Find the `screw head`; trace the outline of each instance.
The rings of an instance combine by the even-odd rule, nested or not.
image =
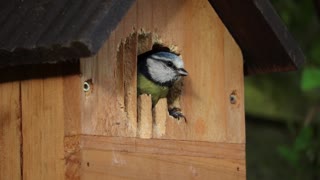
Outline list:
[[[86,80],[83,85],[83,88],[84,92],[89,92],[91,88],[90,86],[90,82],[89,84]]]
[[[231,104],[236,104],[237,102],[237,95],[235,91],[233,92],[232,92],[229,98]]]

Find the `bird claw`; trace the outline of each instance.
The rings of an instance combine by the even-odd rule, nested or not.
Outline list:
[[[169,115],[179,120],[181,119],[179,118],[183,118],[185,121],[186,123],[187,121],[187,119],[186,118],[181,111],[181,109],[179,108],[174,107],[174,108],[169,109],[168,112],[169,110]]]

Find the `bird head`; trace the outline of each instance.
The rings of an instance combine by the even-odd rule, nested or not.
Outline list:
[[[187,76],[188,72],[184,69],[184,65],[183,61],[180,57],[173,53],[167,52],[157,52],[147,57],[146,62],[146,66],[151,79],[157,83],[162,84],[167,84],[172,85],[175,81],[179,80],[182,76]]]

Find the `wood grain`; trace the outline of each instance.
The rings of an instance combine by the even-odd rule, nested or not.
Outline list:
[[[21,93],[22,113],[23,121],[22,125],[23,145],[23,179],[31,179],[35,180],[46,179],[64,179],[65,168],[64,151],[64,115],[63,92],[63,77],[57,77],[27,80],[21,83]]]
[[[101,49],[96,57],[81,60],[81,71],[83,75],[82,80],[92,79],[95,89],[92,94],[84,99],[81,104],[82,118],[82,133],[90,135],[99,135],[133,137],[134,130],[130,130],[130,124],[134,124],[136,117],[132,114],[137,111],[134,105],[123,111],[121,98],[117,98],[122,91],[118,91],[123,89],[126,95],[129,87],[132,90],[136,89],[135,77],[127,77],[126,70],[133,76],[136,71],[134,64],[128,65],[135,60],[132,50],[139,48],[139,37],[136,42],[132,41],[132,34],[139,33],[140,29],[150,33],[166,46],[172,47],[182,54],[186,68],[189,74],[184,80],[183,88],[180,103],[183,112],[188,120],[188,124],[163,114],[166,118],[165,134],[158,138],[200,141],[241,143],[245,142],[244,129],[244,119],[243,78],[243,61],[240,49],[208,1],[202,0],[179,0],[167,2],[152,0],[140,0],[135,2]],[[233,89],[237,91],[239,107],[229,103],[229,97]],[[130,86],[120,84],[121,80]],[[122,71],[124,76],[120,77]],[[128,117],[126,111],[130,112]],[[156,42],[155,38],[151,42]],[[129,52],[129,56],[124,55]],[[119,63],[117,58],[121,59]]]
[[[81,179],[101,179],[105,178],[120,179],[124,178],[131,179],[211,179],[214,177],[221,179],[245,179],[244,144],[229,144],[219,143],[197,142],[169,140],[147,140],[132,138],[118,138],[96,137],[84,136],[82,139],[82,147],[83,149],[81,153],[83,173]]]
[[[218,158],[225,159],[244,160],[245,156],[245,145],[236,143],[214,143],[208,142],[188,141],[176,140],[154,139],[147,139],[134,138],[114,137],[96,136],[92,136],[82,135],[80,141],[80,145],[83,150],[86,149],[88,150],[93,149],[107,151],[121,151],[133,153],[163,154],[172,155],[190,156],[201,157]]]
[[[152,103],[151,96],[146,94],[145,94],[138,96],[138,127],[137,136],[141,138],[148,139],[152,138],[153,125],[152,110]]]
[[[81,134],[81,125],[80,121],[81,117],[80,107],[81,97],[80,92],[83,91],[82,88],[81,80],[80,76],[77,74],[75,75],[71,75],[63,76],[63,99],[64,115],[63,113],[64,119],[64,131],[65,129],[64,135],[67,136],[72,136]]]
[[[166,131],[166,127],[168,112],[167,99],[165,98],[163,98],[159,100],[155,106],[152,113],[153,117],[152,116],[154,124],[153,125],[153,138],[160,138],[165,135]]]
[[[81,167],[80,142],[80,135],[75,135],[73,136],[66,136],[64,139],[64,146],[66,166],[65,173],[65,179],[68,180],[79,180],[82,172]]]
[[[90,94],[82,93],[81,110],[81,123],[82,133],[87,134],[136,137],[137,119],[137,99],[136,80],[137,35],[131,34],[130,39],[124,42],[119,38],[117,33],[112,33],[110,38],[96,56],[81,60],[82,83],[83,82],[91,78],[94,88]],[[117,44],[114,40],[120,40]]]
[[[245,122],[244,101],[244,88],[243,84],[234,82],[244,82],[244,76],[240,76],[239,74],[243,74],[243,64],[239,61],[235,61],[235,59],[242,59],[242,55],[240,50],[238,46],[236,46],[234,41],[227,31],[225,31],[224,36],[224,66],[229,68],[225,69],[225,92],[224,96],[229,98],[224,99],[228,105],[226,113],[227,117],[227,126],[226,137],[228,142],[235,143],[239,142],[241,143],[245,143]],[[234,104],[230,103],[230,95],[234,95],[236,99]]]
[[[240,163],[231,160],[197,157],[192,157],[169,155],[145,154],[144,153],[138,154],[123,152],[110,151],[88,150],[84,150],[82,153],[83,162],[87,162],[82,165],[83,173],[82,179],[110,179],[108,178],[117,179],[164,179],[162,180],[171,179],[211,179],[215,177],[225,180],[244,179],[245,177],[245,167]]]
[[[137,33],[132,33],[130,37],[126,39],[126,41],[124,45],[124,88],[125,92],[124,96],[125,104],[125,111],[127,115],[128,120],[127,124],[128,132],[131,132],[133,137],[136,136],[137,128],[137,58],[138,42],[137,44],[138,37]]]
[[[95,89],[90,96],[82,96],[84,100],[81,105],[83,114],[82,119],[82,133],[87,136],[81,136],[80,145],[81,149],[80,154],[82,173],[81,179],[171,179],[175,178],[182,179],[245,179],[245,144],[243,82],[243,61],[240,49],[209,3],[204,0],[181,0],[166,2],[140,0],[135,2],[96,57],[81,60],[82,79],[93,79]],[[152,139],[127,138],[133,137],[128,125],[136,120],[134,116],[127,112],[139,112],[132,103],[129,107],[127,102],[133,102],[134,99],[126,99],[136,82],[133,74],[135,65],[127,65],[135,61],[132,50],[137,48],[140,53],[151,47],[150,42],[162,42],[165,46],[170,47],[181,53],[185,66],[190,75],[184,79],[182,92],[179,103],[184,114],[188,118],[188,123],[174,119],[167,114],[166,99],[152,112],[153,116],[145,125],[153,121],[153,126],[138,126],[138,131],[152,132]],[[237,104],[230,103],[230,95],[234,91],[237,96]],[[141,33],[147,34],[152,33],[152,40],[142,38]],[[137,34],[137,42],[132,41],[132,34]],[[149,111],[142,116],[150,116]]]
[[[22,161],[21,150],[21,139],[22,141],[21,132],[21,117],[20,94],[20,82],[9,82],[7,83],[0,83],[0,163],[0,179],[5,180],[9,180],[13,179],[18,180],[22,179],[21,174],[21,165]]]
[[[80,147],[81,121],[80,103],[82,98],[80,93],[83,92],[83,85],[79,74],[71,74],[69,75],[65,75],[61,78],[63,78],[63,105],[64,109],[63,110],[64,132],[64,150],[65,170],[64,168],[65,179],[69,180],[76,180],[80,179],[81,170],[80,166],[81,162],[80,157]],[[68,66],[64,66],[63,71],[68,71],[69,68],[73,68],[79,70],[79,63],[78,63]]]

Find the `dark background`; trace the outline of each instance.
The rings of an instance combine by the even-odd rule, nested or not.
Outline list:
[[[249,76],[245,78],[246,113],[247,169],[247,176],[248,180],[301,180],[320,180],[320,0],[272,0],[273,5],[303,50],[307,60],[306,64],[302,68],[297,71]]]

